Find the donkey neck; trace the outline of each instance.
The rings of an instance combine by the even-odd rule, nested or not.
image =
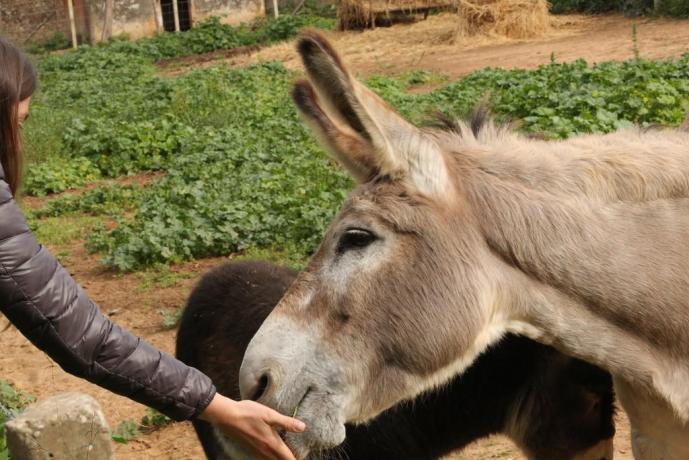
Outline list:
[[[535,328],[534,338],[546,343],[551,343],[565,352],[600,365],[625,378],[645,384],[667,398],[676,393],[675,382],[679,374],[689,379],[689,316],[689,199],[612,203],[575,196],[552,195],[500,177],[478,168],[470,168],[462,173],[463,185],[480,231],[490,251],[504,268],[503,289],[507,289],[518,306],[512,313]],[[671,402],[684,418],[689,418],[689,389],[685,389],[681,401]]]
[[[485,170],[505,180],[515,181],[531,187],[569,195],[578,195],[608,201],[646,201],[665,198],[689,197],[689,133],[675,130],[645,132],[638,129],[630,129],[608,134],[593,134],[580,136],[557,142],[528,139],[507,130],[492,129],[489,136],[479,132],[479,139],[465,136],[446,143],[451,151],[459,144],[462,150],[470,150],[469,155]]]

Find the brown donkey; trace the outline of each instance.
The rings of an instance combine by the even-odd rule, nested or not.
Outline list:
[[[529,141],[491,125],[477,133],[461,123],[459,131],[422,131],[403,119],[373,93],[352,78],[331,46],[318,34],[306,33],[298,45],[309,79],[296,84],[293,98],[312,129],[359,183],[328,231],[319,250],[250,343],[242,365],[240,383],[242,394],[304,419],[309,426],[305,435],[287,435],[288,443],[301,458],[312,450],[341,444],[347,422],[363,422],[396,403],[443,384],[466,369],[485,349],[509,332],[522,334],[607,369],[613,374],[618,395],[631,420],[635,455],[644,459],[689,459],[689,164],[689,134],[678,131],[644,132],[631,130],[604,136],[585,136],[560,143]]]
[[[323,460],[431,460],[440,458],[482,437],[497,433],[508,435],[532,460],[613,460],[612,439],[614,433],[612,380],[608,373],[583,361],[563,355],[551,347],[509,333],[505,338],[478,358],[465,373],[452,379],[445,387],[417,396],[413,401],[399,403],[365,424],[346,426],[346,440],[336,448],[312,453],[310,457]],[[296,271],[259,261],[239,261],[220,265],[204,275],[189,297],[178,331],[176,353],[178,358],[208,375],[222,393],[239,399],[239,369],[245,351],[252,337],[277,304],[297,275]],[[240,460],[243,456],[205,421],[194,420],[194,427],[209,460],[233,459]]]

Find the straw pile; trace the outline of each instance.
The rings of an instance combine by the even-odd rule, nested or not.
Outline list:
[[[455,0],[459,16],[459,22],[457,32],[458,37],[482,34],[495,34],[518,39],[538,37],[546,33],[550,28],[549,4],[547,0]]]
[[[374,27],[377,25],[390,25],[388,23],[397,20],[406,15],[410,15],[419,12],[425,12],[431,9],[446,9],[452,7],[455,0],[339,0],[338,5],[338,18],[341,29]]]

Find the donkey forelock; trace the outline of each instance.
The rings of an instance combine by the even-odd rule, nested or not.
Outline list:
[[[313,430],[303,437],[288,438],[298,454],[340,443],[346,421],[362,421],[403,399],[443,383],[467,367],[486,347],[509,331],[524,334],[594,362],[663,396],[682,418],[689,418],[689,390],[678,383],[689,378],[689,336],[689,248],[689,133],[678,130],[646,131],[631,129],[606,135],[588,135],[557,142],[530,139],[492,121],[484,109],[469,122],[454,122],[450,129],[421,129],[412,125],[350,75],[339,57],[323,37],[311,31],[301,36],[298,47],[309,79],[297,82],[292,95],[303,117],[330,152],[360,182],[332,224],[315,256],[250,343],[241,370],[242,395],[252,395],[265,382],[262,401],[289,414],[296,406]]]

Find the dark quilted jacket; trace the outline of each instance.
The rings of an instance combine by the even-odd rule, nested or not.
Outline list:
[[[112,323],[98,308],[49,252],[37,243],[13,197],[0,166],[0,310],[30,341],[56,361],[65,371],[88,380],[109,390],[154,408],[176,420],[188,419],[198,415],[207,407],[215,393],[215,388],[208,377],[197,370],[187,366]]]

